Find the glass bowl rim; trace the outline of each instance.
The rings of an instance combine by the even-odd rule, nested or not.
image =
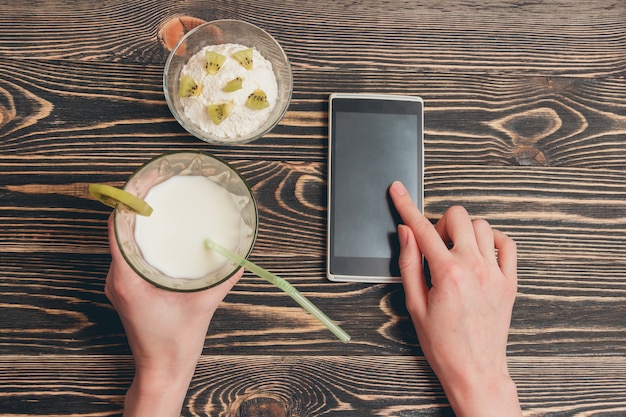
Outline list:
[[[135,170],[124,184],[123,189],[135,178],[138,173],[151,164],[170,155],[177,154],[194,154],[213,159],[224,165],[230,170],[235,173],[248,190],[254,210],[255,226],[249,248],[243,257],[247,259],[253,251],[258,236],[259,222],[259,214],[257,202],[251,187],[236,168],[222,158],[205,151],[196,150],[174,151],[168,151],[151,158]],[[232,271],[222,279],[214,283],[191,288],[174,288],[155,282],[146,276],[135,266],[126,253],[120,241],[118,230],[118,212],[124,209],[115,208],[113,212],[113,226],[116,243],[123,258],[135,273],[143,279],[156,287],[175,292],[196,292],[211,288],[224,282],[235,274],[241,267],[240,265],[235,265]],[[176,278],[169,278],[173,280]]]

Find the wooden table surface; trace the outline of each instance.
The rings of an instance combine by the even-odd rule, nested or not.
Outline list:
[[[0,2],[0,414],[8,416],[118,416],[133,373],[132,359],[119,319],[104,295],[103,285],[109,262],[106,227],[109,209],[88,197],[87,183],[102,182],[118,186],[145,161],[165,151],[201,149],[223,157],[237,167],[253,188],[260,210],[260,232],[251,260],[288,279],[353,336],[353,342],[343,345],[278,289],[247,273],[218,309],[183,410],[184,416],[451,416],[443,391],[423,358],[405,308],[401,285],[334,284],[325,279],[327,136],[327,98],[331,92],[370,92],[420,95],[425,101],[425,212],[434,221],[452,204],[464,204],[473,216],[485,218],[518,241],[520,285],[509,338],[510,371],[518,386],[525,416],[626,416],[626,5],[623,0],[490,1],[260,1],[141,0]],[[162,71],[168,52],[160,35],[166,24],[185,16],[206,20],[233,18],[250,21],[269,31],[282,44],[293,66],[294,90],[291,104],[282,122],[261,140],[244,146],[211,146],[188,135],[172,117],[162,93]]]

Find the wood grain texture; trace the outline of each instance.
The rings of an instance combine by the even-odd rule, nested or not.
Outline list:
[[[167,150],[202,149],[229,160],[251,185],[259,204],[261,224],[252,260],[289,280],[354,337],[350,345],[341,344],[281,292],[247,273],[218,310],[206,340],[206,349],[185,405],[184,415],[245,416],[263,411],[272,416],[451,416],[441,389],[424,361],[398,285],[331,284],[325,279],[327,139],[327,96],[332,92],[373,92],[419,95],[425,99],[425,213],[435,221],[450,205],[459,204],[511,235],[518,243],[520,284],[509,340],[510,364],[527,416],[626,416],[626,302],[626,3],[614,0],[519,2],[510,0],[398,2],[350,1],[138,1],[76,2],[45,0],[35,4],[0,0],[0,415],[118,415],[133,368],[122,326],[102,291],[109,260],[106,231],[107,209],[89,198],[86,185],[94,181],[119,185],[145,161]],[[165,25],[184,15],[201,19],[234,18],[252,21],[277,37],[293,65],[294,93],[288,112],[277,128],[255,143],[237,146],[211,146],[189,136],[173,119],[162,94],[162,70],[168,52],[158,36]]]
[[[442,390],[423,357],[391,356],[334,356],[218,355],[206,354],[200,360],[181,415],[186,416],[298,416],[302,417],[370,415],[381,416],[453,416]],[[0,361],[0,370],[5,377],[0,383],[0,407],[5,415],[108,416],[117,414],[123,402],[123,396],[133,377],[132,357],[121,355],[109,356],[51,355],[31,357],[4,355]],[[623,358],[611,359],[596,357],[581,362],[577,357],[563,356],[550,358],[534,356],[525,358],[511,358],[510,365],[511,374],[518,383],[520,398],[526,406],[525,416],[623,416],[626,409],[626,393],[623,389],[626,379],[626,362]],[[372,378],[373,372],[380,372],[384,377]],[[573,373],[581,378],[573,380]],[[556,389],[562,395],[554,396]],[[611,394],[610,401],[606,397],[607,392]]]

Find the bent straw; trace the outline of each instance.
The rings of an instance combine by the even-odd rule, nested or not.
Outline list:
[[[236,264],[245,268],[275,285],[289,295],[308,312],[314,316],[320,321],[339,339],[345,343],[349,342],[351,337],[288,282],[282,278],[266,270],[222,246],[211,239],[207,238],[204,243],[207,248],[215,250],[228,259]]]

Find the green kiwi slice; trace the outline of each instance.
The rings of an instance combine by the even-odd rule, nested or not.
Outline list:
[[[97,200],[108,206],[116,208],[119,207],[136,214],[144,216],[150,216],[153,210],[151,206],[144,200],[124,190],[104,184],[89,184],[88,188],[91,195]]]
[[[199,96],[202,90],[202,85],[197,84],[191,77],[187,75],[183,75],[180,80],[179,91],[178,93],[180,97],[186,97]]]
[[[226,59],[226,56],[220,54],[212,51],[206,51],[206,60],[205,69],[208,74],[213,75],[217,73],[220,70]]]
[[[207,111],[212,120],[214,124],[218,125],[230,115],[234,106],[234,102],[227,102],[223,103],[213,104],[207,106]]]
[[[238,90],[242,88],[242,84],[243,80],[241,77],[236,77],[228,82],[222,89],[225,92],[233,92]]]
[[[234,53],[232,56],[236,60],[245,68],[249,70],[253,68],[253,48],[248,48]]]
[[[249,95],[246,102],[246,106],[252,109],[256,110],[260,110],[269,107],[269,102],[268,102],[266,93],[260,89],[256,89]]]

